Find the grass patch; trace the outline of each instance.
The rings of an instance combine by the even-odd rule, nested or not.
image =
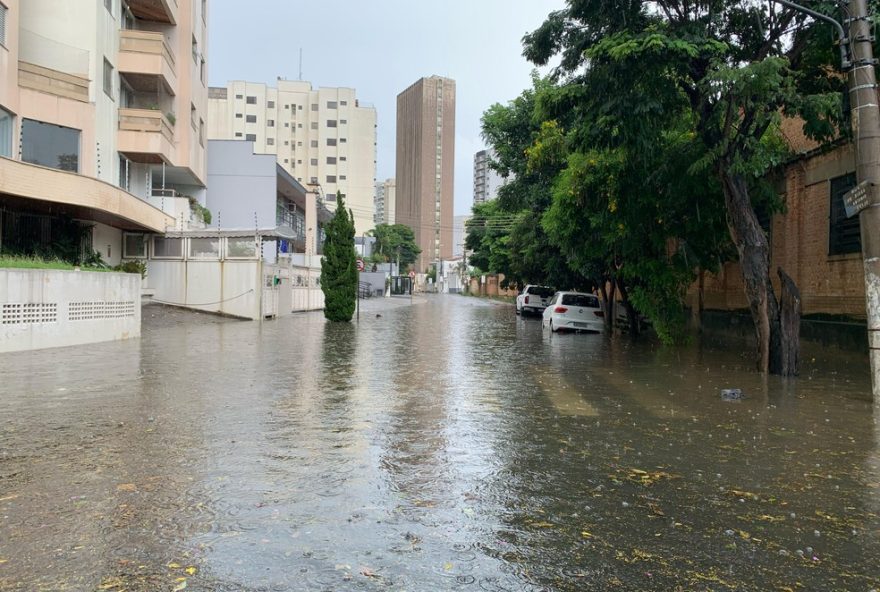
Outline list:
[[[38,257],[17,256],[7,255],[0,255],[0,268],[23,269],[40,269],[63,270],[74,270],[77,266],[61,260],[49,260]],[[78,266],[83,271],[112,271],[107,268]]]

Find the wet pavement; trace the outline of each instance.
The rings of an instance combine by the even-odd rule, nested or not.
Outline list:
[[[0,356],[0,591],[295,591],[792,590],[868,591],[880,588],[880,412],[870,401],[866,358],[828,350],[806,350],[803,377],[789,382],[752,374],[749,346],[699,344],[676,350],[597,335],[546,335],[537,319],[516,319],[511,307],[465,297],[436,295],[412,305],[365,304],[359,325],[329,325],[318,312],[259,324],[147,306],[141,340]],[[722,388],[742,388],[744,400],[722,401]]]

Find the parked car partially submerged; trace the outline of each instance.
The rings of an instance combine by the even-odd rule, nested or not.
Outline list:
[[[566,331],[579,331],[600,332],[604,330],[603,310],[598,297],[592,294],[564,291],[555,294],[548,304],[543,314],[542,327],[549,328],[551,332]]]
[[[523,314],[532,313],[536,314],[543,313],[550,300],[553,296],[555,292],[553,288],[535,285],[526,285],[523,290],[516,298],[516,314]]]

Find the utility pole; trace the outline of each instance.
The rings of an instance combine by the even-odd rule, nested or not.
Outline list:
[[[859,214],[866,295],[866,309],[872,388],[875,401],[880,401],[880,111],[873,50],[872,18],[868,15],[866,0],[843,0],[844,10],[847,15],[842,25],[834,19],[788,0],[774,0],[783,5],[828,23],[835,27],[839,41],[842,71],[848,72],[852,130],[855,144],[857,187],[843,197],[848,216]]]
[[[866,294],[867,323],[873,392],[875,400],[880,401],[880,191],[880,111],[875,69],[876,60],[873,55],[873,45],[872,23],[867,13],[867,0],[850,0],[849,5],[849,17],[844,22],[849,26],[849,39],[852,55],[852,66],[849,77],[849,89],[852,108],[851,115],[856,151],[856,174],[859,184],[865,188],[865,199],[860,215],[861,236]]]

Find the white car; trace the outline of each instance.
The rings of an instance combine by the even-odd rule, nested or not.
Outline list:
[[[516,314],[521,314],[532,313],[539,314],[544,311],[555,291],[550,287],[534,285],[526,285],[522,292],[516,298]]]
[[[549,328],[553,333],[562,330],[600,332],[604,330],[603,310],[598,297],[591,294],[572,292],[557,292],[548,304],[543,315],[542,327]]]

